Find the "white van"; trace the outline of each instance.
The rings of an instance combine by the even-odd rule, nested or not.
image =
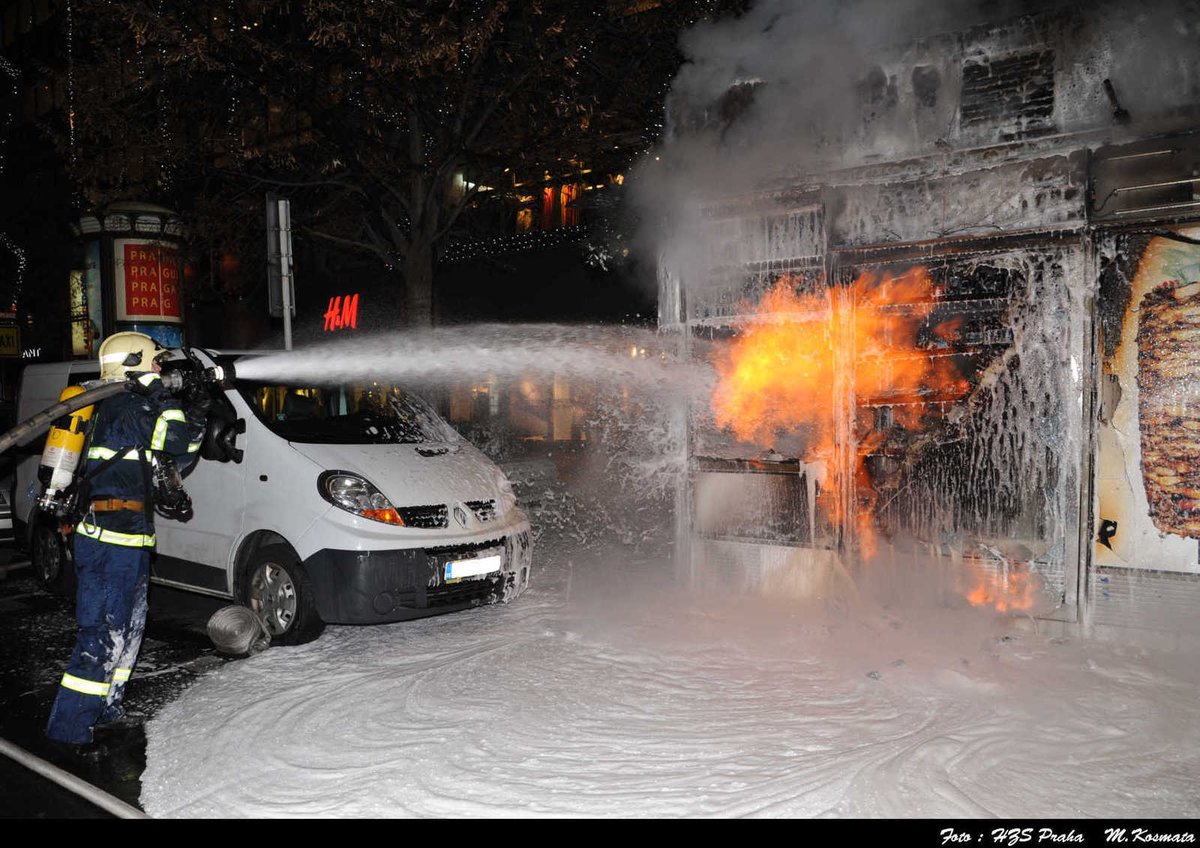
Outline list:
[[[326,623],[365,624],[406,620],[512,599],[528,587],[532,556],[530,525],[502,471],[417,396],[394,386],[278,385],[237,381],[233,389],[212,388],[214,400],[200,460],[183,481],[195,511],[187,523],[156,516],[157,547],[151,570],[151,582],[242,602],[261,613],[276,644],[298,644],[316,638]],[[55,529],[37,515],[39,438],[16,472],[14,515],[26,528],[35,571],[49,587],[62,589],[74,579],[66,546]],[[17,417],[22,421],[55,404],[63,387],[99,377],[95,360],[28,365],[22,374]],[[202,364],[227,366],[254,354],[223,354],[193,349]]]

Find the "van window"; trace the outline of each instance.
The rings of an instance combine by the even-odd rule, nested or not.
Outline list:
[[[459,440],[459,435],[416,394],[396,386],[368,385],[302,386],[248,383],[238,381],[239,391],[267,427],[285,440],[304,443],[386,444],[395,443],[453,442]]]

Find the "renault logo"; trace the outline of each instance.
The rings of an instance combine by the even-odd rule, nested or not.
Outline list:
[[[461,526],[466,527],[467,525],[467,517],[465,511],[459,506],[455,506],[453,512],[455,518]]]

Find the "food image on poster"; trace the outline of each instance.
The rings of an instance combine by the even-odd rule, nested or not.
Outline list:
[[[1200,273],[1200,227],[1191,226],[1164,233],[1120,234],[1100,243],[1100,253],[1108,262],[1101,274],[1096,312],[1102,356],[1098,388],[1092,539],[1092,563],[1101,565],[1200,575]]]
[[[1200,351],[1200,281],[1182,285],[1172,282],[1159,286],[1145,295],[1141,305],[1137,339],[1139,403],[1139,427],[1142,444],[1142,476],[1152,520],[1158,531],[1191,538],[1200,538],[1200,377],[1197,356]]]

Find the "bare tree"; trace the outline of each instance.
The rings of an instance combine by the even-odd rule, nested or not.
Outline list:
[[[468,210],[521,193],[512,175],[560,174],[581,160],[597,171],[619,170],[654,141],[666,88],[678,65],[677,34],[696,19],[740,4],[697,0],[503,0],[499,2],[371,0],[221,0],[217,2],[169,3],[162,0],[76,0],[73,176],[94,203],[137,194],[169,203],[192,218],[194,231],[228,246],[254,232],[264,188],[303,197],[297,222],[311,238],[376,257],[403,279],[407,323],[429,325],[438,253]]]

